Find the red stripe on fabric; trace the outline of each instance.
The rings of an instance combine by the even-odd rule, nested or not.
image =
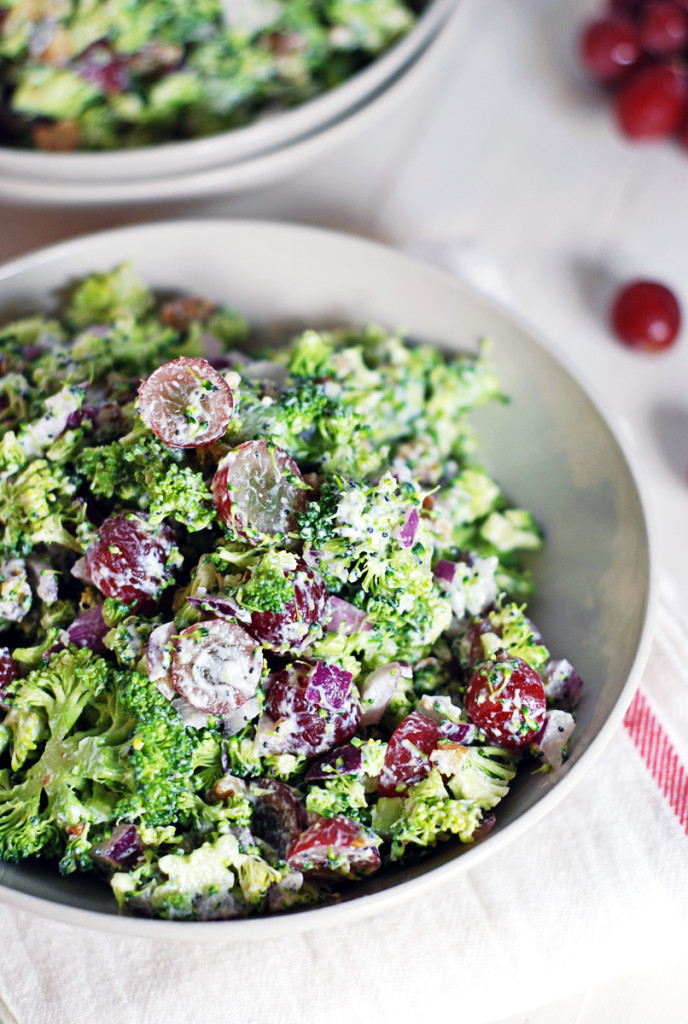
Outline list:
[[[688,773],[676,753],[661,725],[655,717],[650,705],[642,692],[638,690],[624,718],[624,726],[649,770],[652,776],[679,820],[684,830],[688,835]]]

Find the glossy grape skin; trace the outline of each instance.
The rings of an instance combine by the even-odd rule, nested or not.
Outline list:
[[[688,42],[688,12],[676,3],[661,0],[642,9],[638,19],[638,35],[641,46],[646,53],[659,56],[667,56],[679,53],[683,50]]]
[[[140,386],[138,399],[140,415],[144,422],[164,443],[176,448],[194,448],[210,443],[223,435],[233,415],[234,401],[232,392],[225,380],[205,359],[182,357],[157,368]]]
[[[335,665],[323,661],[311,662],[305,660],[293,663],[269,677],[266,686],[266,711],[274,722],[286,721],[289,725],[288,734],[283,752],[310,756],[322,753],[344,742],[355,734],[360,722],[361,708],[351,674]]]
[[[177,553],[174,535],[167,525],[152,528],[144,515],[132,512],[116,514],[101,525],[97,537],[85,552],[86,564],[91,580],[104,596],[118,600],[137,609],[150,609],[155,605],[165,585],[172,579],[173,573],[170,567],[171,556]]]
[[[640,68],[621,85],[613,100],[617,125],[624,136],[635,141],[668,138],[678,128],[682,115],[686,92],[686,83],[679,71],[669,64],[657,63]]]
[[[300,835],[291,846],[286,857],[288,864],[294,869],[320,877],[345,877],[353,880],[372,874],[380,867],[381,860],[378,848],[379,838],[365,829],[360,823],[343,816],[338,816],[331,818],[321,818]]]
[[[630,20],[618,17],[600,19],[589,23],[584,28],[579,43],[579,55],[582,65],[595,81],[602,83],[611,83],[619,80],[637,63],[641,55],[636,28]]]
[[[410,786],[422,780],[429,772],[431,768],[429,756],[436,748],[439,741],[444,735],[437,723],[417,712],[413,712],[404,718],[395,730],[389,741],[382,770],[378,778],[377,789],[380,796],[394,796],[403,795]]]
[[[288,453],[278,446],[262,440],[253,440],[240,445],[228,453],[219,464],[212,483],[213,499],[220,517],[238,537],[250,544],[258,544],[267,539],[281,539],[297,528],[296,514],[304,510],[307,500],[308,490],[298,466]]]
[[[543,684],[537,673],[524,661],[518,658],[505,658],[501,660],[484,662],[475,672],[468,683],[464,704],[466,711],[476,725],[484,731],[489,741],[496,745],[511,749],[528,746],[543,727],[546,710],[546,697]]]
[[[621,341],[630,347],[650,352],[660,351],[672,345],[676,339],[681,327],[681,311],[678,301],[672,291],[658,282],[638,280],[630,283],[622,288],[617,294],[612,307],[611,320],[614,331]]]

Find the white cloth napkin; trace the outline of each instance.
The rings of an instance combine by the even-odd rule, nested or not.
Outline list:
[[[243,946],[222,938],[216,944],[164,943],[123,937],[61,925],[23,912],[1,907],[0,992],[8,1010],[2,1024],[168,1024],[342,1024],[375,1018],[387,1022],[430,1021],[445,1013],[484,1024],[625,974],[665,965],[688,949],[688,891],[686,887],[686,829],[625,727],[620,729],[607,749],[571,794],[543,820],[492,858],[368,920]],[[688,632],[662,604],[654,643],[640,689],[644,700],[676,751],[687,749],[685,697],[688,685]]]
[[[688,945],[688,889],[686,882],[688,810],[688,631],[672,611],[672,595],[665,591],[657,619],[656,634],[638,696],[623,726],[578,786],[547,817],[493,857],[368,919],[280,939],[240,944],[226,938],[232,928],[223,926],[218,943],[159,942],[83,930],[0,906],[0,1024],[244,1024],[344,1024],[375,1019],[396,1024],[439,1019],[472,1020],[487,1024],[626,974],[659,967],[683,957]],[[471,251],[448,249],[443,263],[502,299],[508,297],[498,276]]]

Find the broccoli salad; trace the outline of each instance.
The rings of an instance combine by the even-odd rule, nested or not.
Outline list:
[[[214,920],[297,908],[342,895],[360,878],[419,860],[445,839],[469,845],[485,837],[517,771],[556,771],[562,764],[583,682],[569,662],[551,654],[524,608],[533,586],[521,553],[541,547],[541,532],[528,511],[513,507],[480,462],[468,413],[483,402],[504,400],[487,350],[454,356],[376,326],[304,331],[280,349],[258,352],[241,314],[198,296],[156,296],[130,265],[76,283],[57,315],[34,314],[0,328],[0,704],[0,858],[51,860],[60,873],[92,872],[126,911],[179,920]]]
[[[243,126],[264,115],[300,104],[342,83],[383,53],[411,29],[426,0],[195,0],[104,0],[0,0],[0,144],[50,151],[103,151],[205,136]]]

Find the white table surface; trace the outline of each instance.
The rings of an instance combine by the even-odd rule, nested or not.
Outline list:
[[[183,206],[120,208],[96,211],[0,205],[0,260],[15,256],[48,242],[97,228],[168,215],[220,214],[300,220],[355,232],[416,248],[456,247],[466,274],[504,296],[558,351],[564,352],[619,424],[634,452],[654,524],[658,565],[684,609],[688,607],[688,309],[688,157],[672,145],[631,146],[617,137],[608,110],[578,70],[572,52],[581,19],[602,5],[573,0],[463,0],[441,62],[427,74],[416,96],[384,124],[374,124],[353,144],[343,145],[282,185],[236,197]],[[593,1024],[603,1021],[684,1023],[688,972],[672,970],[621,980],[503,1022],[509,1024]],[[654,357],[628,351],[611,337],[605,318],[614,283],[635,276],[658,278],[673,286],[684,305],[687,321],[683,336],[672,350]]]

